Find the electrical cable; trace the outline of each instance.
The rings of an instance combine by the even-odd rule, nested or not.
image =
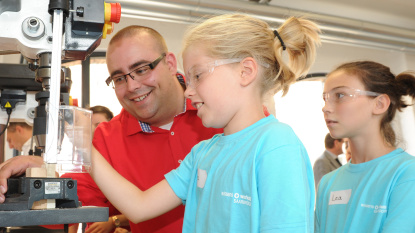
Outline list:
[[[6,124],[2,131],[0,132],[0,136],[4,134],[5,131],[8,127],[10,119],[10,117],[12,110],[11,108],[7,108],[6,111],[8,115],[7,123]]]

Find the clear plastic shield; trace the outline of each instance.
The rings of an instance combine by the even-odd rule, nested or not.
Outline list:
[[[60,106],[59,117],[58,143],[57,166],[57,171],[60,173],[65,173],[69,172],[74,173],[89,172],[91,168],[91,158],[92,136],[91,119],[92,111],[77,107],[71,106]]]

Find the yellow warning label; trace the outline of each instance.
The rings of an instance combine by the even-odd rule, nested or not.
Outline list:
[[[5,106],[5,108],[11,108],[12,107],[10,103],[8,101]]]

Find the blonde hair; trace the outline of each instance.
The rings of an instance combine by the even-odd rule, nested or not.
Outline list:
[[[193,44],[203,44],[209,56],[226,59],[231,58],[241,58],[252,57],[260,64],[269,64],[268,67],[262,66],[261,74],[263,78],[261,85],[262,94],[272,90],[275,93],[281,90],[285,96],[290,86],[299,77],[306,74],[314,61],[316,52],[316,45],[320,45],[320,40],[319,36],[320,30],[316,24],[308,20],[301,18],[292,17],[286,20],[278,29],[278,33],[284,43],[286,48],[286,52],[289,57],[289,62],[287,65],[283,60],[283,47],[280,40],[266,22],[247,15],[239,14],[227,14],[211,18],[200,24],[188,30],[184,38],[183,52]]]

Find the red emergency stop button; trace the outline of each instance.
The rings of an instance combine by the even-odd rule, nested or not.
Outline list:
[[[119,23],[121,15],[121,7],[120,3],[105,3],[105,22],[110,22]]]

